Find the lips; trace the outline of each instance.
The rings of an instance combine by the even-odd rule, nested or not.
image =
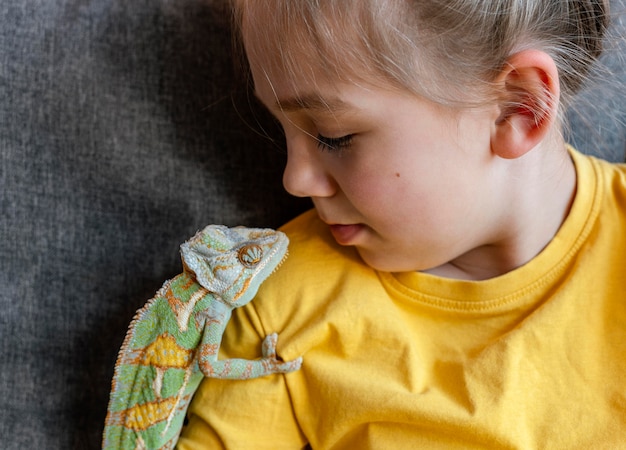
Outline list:
[[[329,225],[331,233],[339,245],[351,245],[355,240],[358,235],[364,228],[364,226],[360,224],[354,224],[344,225],[337,224],[333,225]]]

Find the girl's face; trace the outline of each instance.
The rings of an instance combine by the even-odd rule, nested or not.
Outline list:
[[[328,225],[333,236],[340,245],[354,246],[368,265],[383,271],[426,271],[468,257],[493,241],[498,222],[495,204],[497,179],[490,149],[490,138],[497,116],[496,108],[460,111],[442,106],[397,89],[357,83],[327,83],[317,77],[310,81],[288,78],[273,70],[270,78],[256,61],[251,59],[256,95],[281,123],[285,133],[288,155],[283,181],[287,191],[296,196],[311,198],[321,219]]]

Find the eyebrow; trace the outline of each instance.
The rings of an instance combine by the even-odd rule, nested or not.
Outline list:
[[[348,109],[348,104],[344,101],[337,97],[328,98],[326,99],[319,95],[313,94],[309,94],[307,95],[284,99],[279,99],[275,102],[277,109],[287,112],[291,112],[304,109],[319,112],[326,112],[330,111],[335,112],[339,112]]]
[[[273,107],[278,111],[287,112],[293,112],[303,110],[309,110],[315,112],[331,112],[336,113],[344,111],[349,108],[349,104],[343,100],[337,97],[325,98],[318,94],[313,93],[281,99],[277,99],[274,103]]]

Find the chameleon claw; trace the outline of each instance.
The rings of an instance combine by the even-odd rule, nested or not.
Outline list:
[[[279,373],[286,373],[295,371],[301,368],[303,358],[299,357],[291,361],[286,362],[278,359],[276,352],[276,349],[278,337],[277,333],[272,333],[264,339],[262,347],[263,359],[271,364],[272,368],[272,372]]]
[[[277,333],[273,333],[266,336],[263,342],[262,349],[262,353],[264,358],[276,359],[276,349],[278,337]]]
[[[279,372],[283,373],[287,373],[299,370],[301,367],[303,360],[302,356],[299,357],[291,361],[285,362],[279,362],[276,367]]]

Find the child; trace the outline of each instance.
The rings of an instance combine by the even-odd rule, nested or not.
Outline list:
[[[561,116],[601,52],[602,37],[607,25],[608,0],[235,0],[235,8],[258,99],[276,116],[284,130],[289,154],[283,184],[292,195],[310,197],[316,208],[283,227],[291,240],[289,260],[265,282],[254,301],[236,313],[226,332],[222,357],[257,358],[264,335],[279,332],[279,354],[284,360],[305,357],[301,371],[242,382],[205,379],[190,409],[189,423],[179,443],[181,449],[228,448],[464,449],[626,448],[626,168],[586,157],[564,144]]]

